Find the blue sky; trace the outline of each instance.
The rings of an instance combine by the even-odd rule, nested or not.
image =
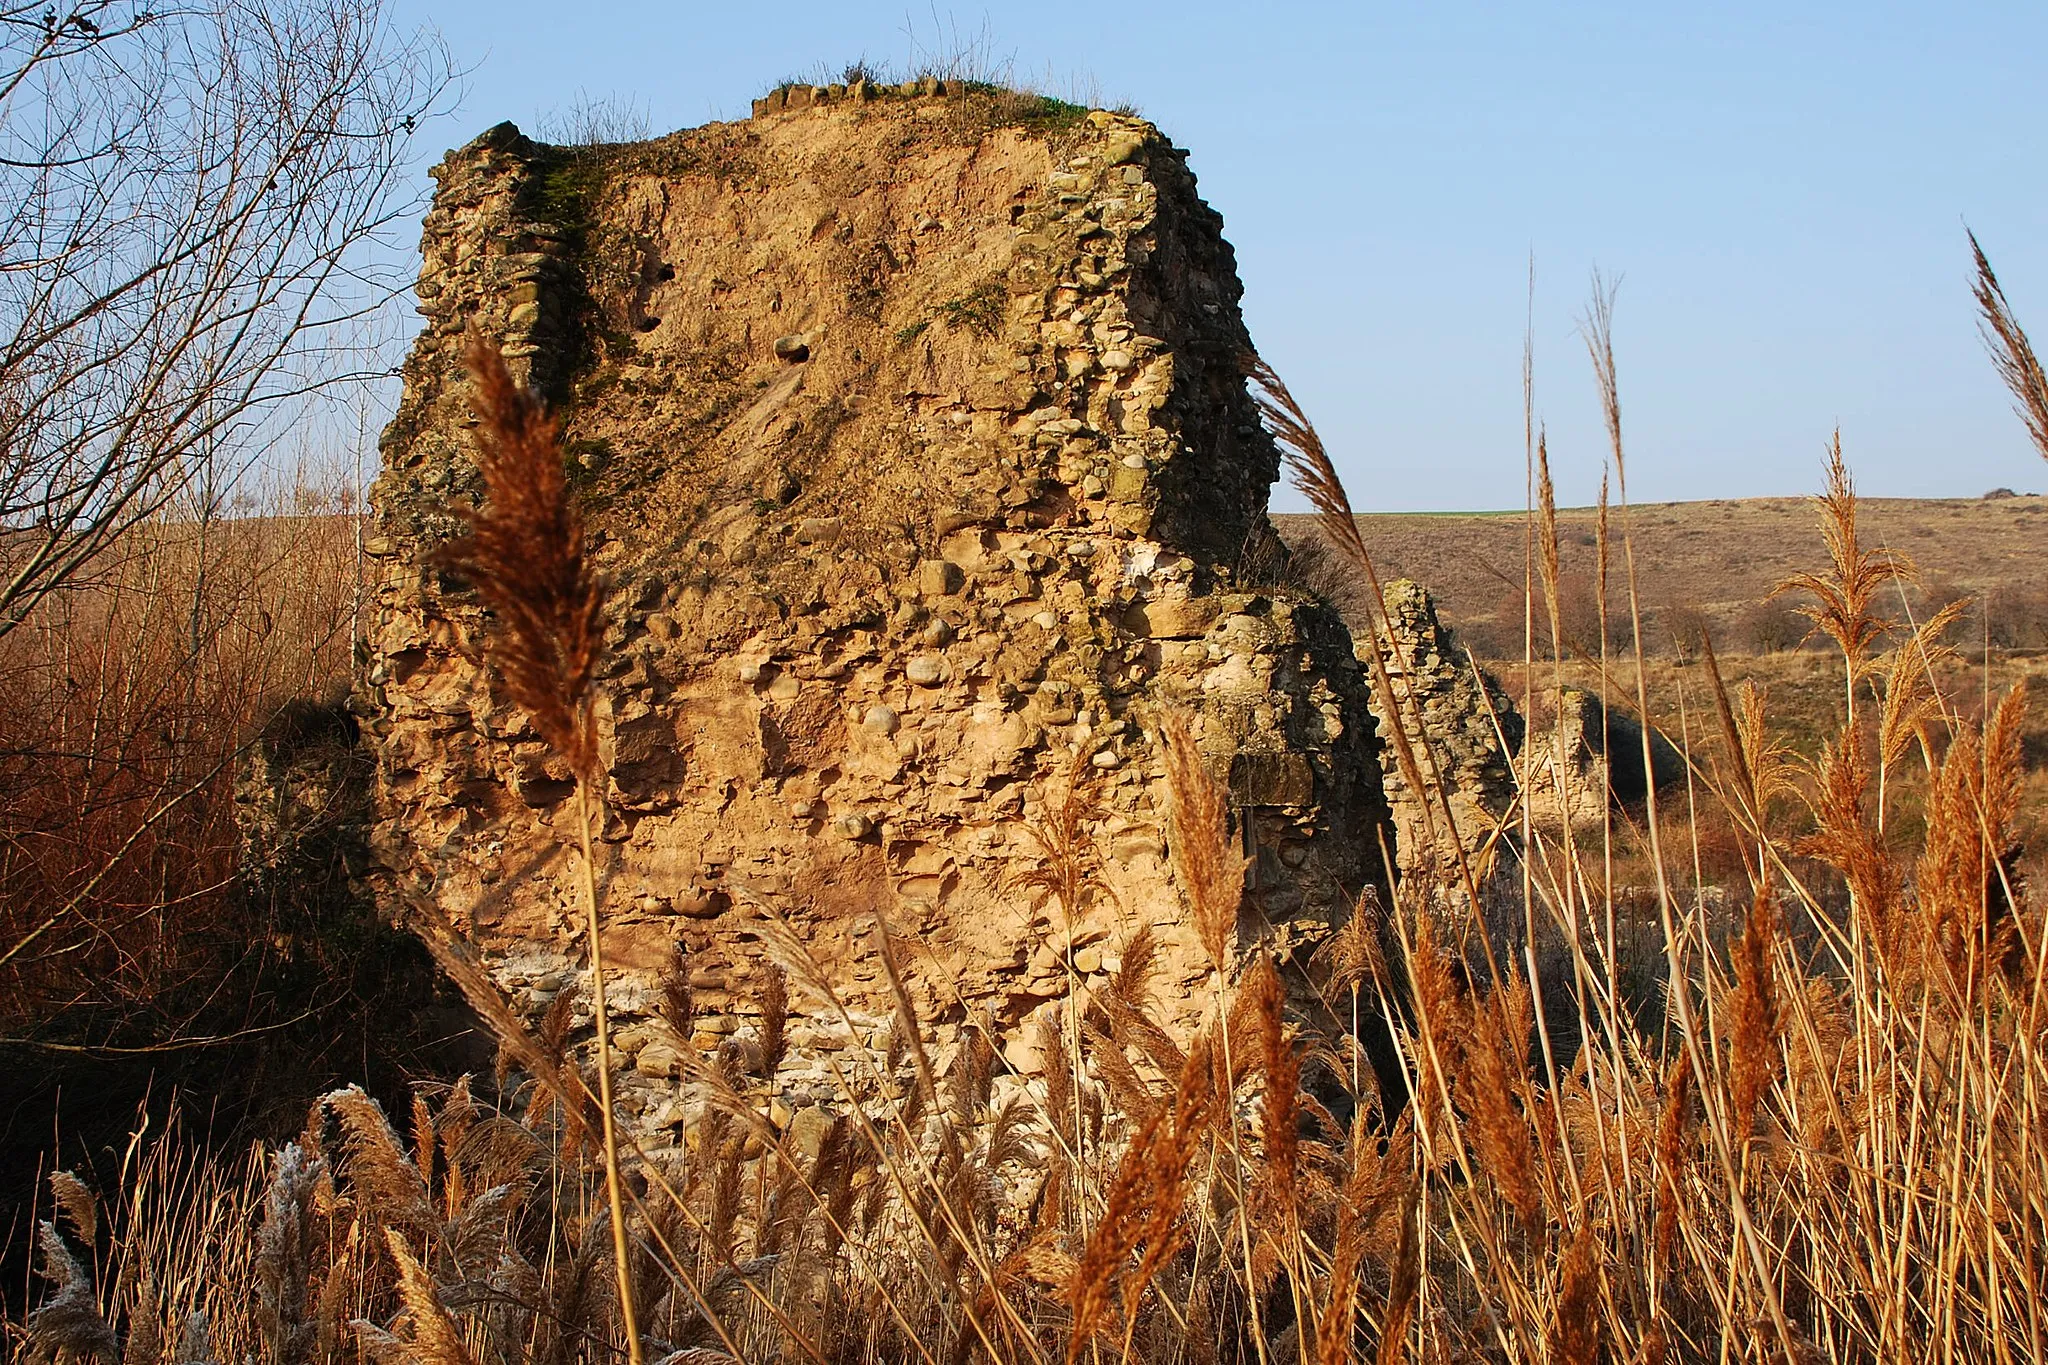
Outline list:
[[[1597,494],[1604,442],[1578,328],[1594,268],[1621,282],[1615,326],[1634,500],[1800,494],[1817,487],[1823,446],[1836,423],[1865,494],[1971,497],[1997,485],[2041,491],[2048,481],[1977,342],[1964,222],[1982,238],[2021,317],[2048,343],[2048,4],[1818,3],[1492,5],[1453,3],[1100,5],[1053,0],[959,8],[789,0],[758,4],[396,3],[400,22],[435,25],[469,71],[467,97],[429,153],[507,117],[524,126],[585,96],[638,101],[658,130],[747,115],[749,101],[779,78],[860,57],[897,64],[973,42],[1049,93],[1136,106],[1184,147],[1238,254],[1251,333],[1319,423],[1361,510],[1445,510],[1523,505],[1521,351],[1533,256],[1537,414],[1548,426],[1561,501],[1587,503]]]

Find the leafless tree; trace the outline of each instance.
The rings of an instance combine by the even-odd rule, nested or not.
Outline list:
[[[212,0],[151,10],[140,0],[74,0],[58,5],[0,0],[0,255],[0,638],[12,632],[50,594],[75,581],[131,527],[162,512],[210,468],[212,487],[228,488],[306,399],[380,368],[363,323],[396,294],[401,253],[386,249],[386,233],[413,218],[417,195],[404,174],[410,138],[450,89],[450,64],[436,37],[396,32],[381,0]]]

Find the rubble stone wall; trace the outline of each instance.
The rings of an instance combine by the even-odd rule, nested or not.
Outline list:
[[[1397,860],[1402,870],[1445,874],[1456,856],[1448,846],[1432,848],[1426,829],[1449,835],[1443,828],[1446,803],[1457,838],[1469,855],[1491,846],[1515,802],[1516,786],[1513,762],[1523,740],[1524,721],[1501,687],[1453,643],[1426,588],[1408,579],[1386,582],[1382,592],[1388,636],[1386,661],[1390,681],[1427,780],[1441,783],[1441,797],[1414,791],[1396,761],[1391,742],[1383,751],[1383,780],[1397,830]]]
[[[926,1019],[992,1024],[1027,1071],[1031,1016],[1100,983],[1141,923],[1161,940],[1160,1014],[1187,1027],[1201,1010],[1204,965],[1171,873],[1153,723],[1163,707],[1182,710],[1231,793],[1255,861],[1241,939],[1289,953],[1325,936],[1374,880],[1386,811],[1367,685],[1338,614],[1302,590],[1239,581],[1237,566],[1274,548],[1264,506],[1279,463],[1239,375],[1247,347],[1233,256],[1181,153],[1142,119],[1049,106],[1027,111],[975,94],[796,88],[757,104],[756,117],[631,146],[550,149],[502,124],[445,159],[424,234],[419,336],[377,480],[375,625],[357,702],[377,763],[375,847],[385,887],[425,891],[482,943],[523,1004],[539,1010],[577,971],[572,784],[479,660],[487,625],[473,600],[426,557],[459,527],[452,508],[478,494],[460,353],[466,328],[494,337],[556,409],[613,608],[600,718],[606,781],[599,873],[621,1014],[651,1013],[654,975],[680,943],[698,999],[700,1048],[747,1029],[776,919],[786,922],[863,1020],[885,1015],[887,992],[869,928],[887,920]],[[1064,907],[1031,882],[1052,807],[1076,772],[1086,783],[1085,848],[1101,862],[1100,896]],[[624,1034],[651,1085],[671,1070],[658,1027]]]

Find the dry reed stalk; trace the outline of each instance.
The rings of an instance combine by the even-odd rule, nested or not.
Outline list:
[[[1498,992],[1469,1012],[1478,1016],[1456,1077],[1455,1090],[1481,1167],[1531,1234],[1542,1233],[1543,1206],[1530,1121],[1517,1104],[1516,1079],[1525,1073],[1521,1058],[1522,1045],[1508,1037]]]
[[[1468,857],[1457,831],[1442,772],[1436,769],[1429,747],[1410,731],[1411,718],[1417,715],[1413,697],[1396,688],[1386,652],[1395,646],[1381,585],[1340,477],[1317,430],[1279,376],[1261,357],[1247,352],[1241,367],[1254,388],[1253,398],[1263,422],[1279,447],[1291,481],[1313,507],[1322,538],[1365,577],[1368,590],[1363,619],[1370,647],[1363,652],[1395,752],[1397,768],[1421,801],[1423,843],[1432,847],[1446,836],[1470,903],[1477,904],[1477,891]],[[1404,680],[1413,661],[1401,661]]]
[[[1407,1335],[1421,1289],[1420,1222],[1421,1179],[1412,1179],[1408,1185],[1401,1213],[1400,1236],[1391,1271],[1386,1309],[1382,1322],[1382,1330],[1376,1353],[1376,1365],[1398,1365],[1406,1356]]]
[[[1124,1305],[1127,1337],[1145,1291],[1158,1270],[1176,1256],[1186,1237],[1182,1218],[1189,1190],[1190,1168],[1221,1099],[1215,1087],[1217,1062],[1206,1034],[1197,1037],[1171,1099],[1142,1128],[1124,1153],[1109,1189],[1105,1213],[1090,1236],[1068,1286],[1073,1315],[1066,1360],[1075,1362],[1093,1339],[1112,1300],[1120,1294]]]
[[[1551,1365],[1598,1365],[1602,1352],[1603,1327],[1599,1304],[1600,1282],[1599,1247],[1590,1222],[1581,1224],[1563,1261],[1555,1311],[1547,1341],[1546,1361]]]
[[[398,1288],[408,1334],[402,1337],[379,1328],[364,1319],[353,1323],[366,1356],[405,1365],[475,1365],[460,1328],[443,1306],[431,1275],[412,1255],[403,1238],[395,1231],[387,1231],[387,1248],[400,1276]]]
[[[1816,602],[1794,608],[1839,646],[1845,661],[1845,700],[1850,721],[1855,717],[1855,687],[1869,667],[1873,646],[1896,626],[1876,609],[1879,594],[1887,585],[1913,581],[1918,572],[1910,559],[1886,549],[1865,549],[1859,535],[1855,486],[1842,454],[1839,428],[1835,430],[1828,449],[1826,491],[1815,499],[1822,535],[1830,557],[1830,569],[1822,573],[1800,572],[1785,578],[1773,590],[1772,597],[1792,592],[1808,593]]]
[[[1634,655],[1634,694],[1639,716],[1650,717],[1648,676],[1643,647],[1643,613],[1629,514],[1624,443],[1613,336],[1614,289],[1595,273],[1591,303],[1582,328],[1600,396],[1620,496],[1622,544]],[[1762,1294],[1779,1344],[1789,1354],[1792,1348],[1792,1332],[1760,1233],[1741,1190],[1731,1139],[1708,1107],[1716,1157],[1729,1188],[1729,1212],[1749,1268]],[[1674,916],[1675,897],[1665,858],[1650,724],[1640,726],[1644,784],[1644,829],[1654,875],[1667,964],[1675,980],[1683,980],[1682,938]],[[1701,1023],[1695,1015],[1690,991],[1682,988],[1670,992],[1679,1035],[1695,1067],[1704,1069]],[[1853,704],[1853,678],[1849,684]]]
[[[1690,1143],[1690,1108],[1692,1073],[1685,1056],[1675,1057],[1666,1069],[1665,1098],[1656,1133],[1655,1162],[1657,1185],[1655,1193],[1656,1207],[1652,1242],[1656,1269],[1662,1274],[1669,1274],[1684,1198],[1684,1174]]]
[[[1986,255],[1972,232],[1968,235],[1976,269],[1973,293],[1981,314],[1980,330],[1997,370],[2015,398],[2015,406],[2037,451],[2048,459],[2048,376],[2014,314]]]
[[[499,1045],[500,1052],[535,1079],[535,1107],[550,1099],[560,1108],[569,1146],[579,1146],[585,1134],[591,1097],[581,1075],[563,1061],[566,1033],[576,996],[572,985],[561,990],[544,1018],[542,1037],[537,1039],[507,1005],[500,991],[474,956],[474,948],[441,916],[438,908],[421,896],[408,897],[410,920],[437,963],[484,1022]]]
[[[1729,1081],[1731,1128],[1738,1142],[1746,1141],[1753,1131],[1759,1103],[1781,1067],[1779,1007],[1773,960],[1777,921],[1775,900],[1768,875],[1758,885],[1747,918],[1745,930],[1733,950],[1735,979],[1729,1006]]]
[[[631,1365],[641,1365],[643,1355],[634,1305],[616,1122],[612,1100],[612,1059],[599,900],[597,896],[592,838],[599,760],[592,684],[604,644],[604,589],[586,561],[581,519],[569,496],[557,424],[535,395],[515,381],[496,346],[473,332],[466,353],[477,415],[477,463],[487,491],[483,509],[464,509],[469,535],[444,547],[440,560],[467,580],[498,620],[490,656],[505,681],[507,693],[576,775],[576,807],[597,1047],[598,1095],[618,1297]]]
[[[1960,1002],[1980,1001],[1986,974],[2018,965],[2019,923],[2026,886],[2019,864],[2021,849],[2014,829],[2021,786],[2020,734],[2025,692],[2015,687],[2002,699],[1980,736],[1967,728],[1955,737],[1929,792],[1927,829],[1914,880],[1920,896],[1921,935],[1929,961],[1946,965],[1948,981]]]
[[[1219,982],[1229,979],[1237,919],[1242,903],[1244,873],[1250,861],[1234,847],[1230,837],[1228,804],[1223,790],[1210,776],[1185,719],[1169,713],[1159,720],[1158,741],[1165,770],[1173,834],[1171,853],[1174,869],[1190,904],[1196,931]]]

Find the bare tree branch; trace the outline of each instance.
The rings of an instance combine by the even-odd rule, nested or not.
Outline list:
[[[276,438],[301,398],[385,369],[356,325],[403,287],[382,244],[417,207],[401,173],[411,136],[450,88],[449,61],[435,38],[394,32],[382,0],[208,0],[197,6],[153,11],[140,3],[91,0],[53,8],[0,1],[0,199],[18,206],[0,227],[0,637],[18,628],[37,604],[78,576],[128,528],[159,515],[202,473],[223,488]]]

